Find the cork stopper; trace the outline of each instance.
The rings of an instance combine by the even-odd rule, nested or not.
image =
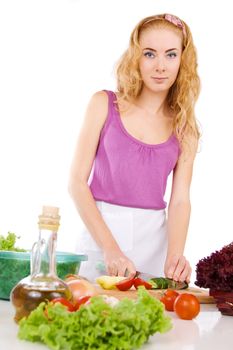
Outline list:
[[[39,228],[41,228],[53,230],[58,230],[60,219],[59,213],[59,209],[58,207],[48,206],[43,206],[42,209],[42,213],[43,214],[39,215],[39,223],[38,221]]]

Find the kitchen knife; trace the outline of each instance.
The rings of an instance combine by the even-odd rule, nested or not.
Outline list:
[[[175,281],[171,279],[163,277],[157,277],[151,274],[139,271],[136,271],[135,278],[137,277],[142,279],[143,280],[152,284],[152,289],[175,289],[177,290],[184,289],[188,288],[188,283],[186,282],[181,282]],[[105,266],[103,262],[99,261],[96,266],[96,268],[98,272],[103,274],[107,274]],[[127,276],[127,270],[126,272],[126,278]]]

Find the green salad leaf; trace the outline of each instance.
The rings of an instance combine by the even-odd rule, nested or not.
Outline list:
[[[0,235],[0,250],[7,251],[14,251],[25,252],[26,250],[15,247],[16,240],[21,237],[17,237],[15,233],[9,232],[8,233],[6,237],[6,238],[2,235]]]
[[[172,326],[170,317],[164,314],[164,305],[158,300],[153,297],[146,291],[144,287],[139,287],[137,300],[133,300],[125,298],[113,307],[106,303],[101,296],[92,297],[89,305],[81,306],[79,310],[75,312],[69,312],[62,304],[42,303],[30,314],[28,318],[23,318],[19,323],[19,327],[18,338],[35,342],[43,342],[50,348],[55,350],[70,349],[77,349],[121,350],[127,350],[139,348],[146,342],[150,336],[157,332],[163,333],[169,331]]]

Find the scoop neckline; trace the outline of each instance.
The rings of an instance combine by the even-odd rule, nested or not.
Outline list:
[[[138,139],[129,133],[125,127],[122,121],[118,106],[118,101],[117,96],[115,92],[112,93],[114,94],[116,101],[117,109],[115,109],[117,117],[117,119],[121,128],[121,129],[127,137],[128,137],[134,142],[149,148],[158,148],[163,147],[170,143],[175,137],[174,133],[171,134],[168,138],[168,139],[163,142],[156,144],[152,144],[146,143]]]

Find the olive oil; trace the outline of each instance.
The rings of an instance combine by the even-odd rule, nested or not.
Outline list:
[[[51,300],[55,298],[62,297],[68,300],[72,297],[71,293],[66,283],[57,277],[56,270],[56,242],[60,216],[58,214],[58,208],[52,207],[43,207],[42,215],[39,216],[39,239],[33,246],[31,253],[31,274],[19,282],[11,291],[10,299],[16,310],[14,320],[18,323],[23,317],[27,317],[41,302]]]
[[[16,310],[14,319],[17,324],[21,318],[29,316],[29,315],[40,303],[45,301],[49,301],[56,298],[62,297],[69,300],[70,298],[70,292],[66,288],[60,289],[51,290],[41,289],[36,289],[32,287],[34,286],[29,287],[26,280],[25,283],[19,284],[14,289],[11,295],[11,300]]]

